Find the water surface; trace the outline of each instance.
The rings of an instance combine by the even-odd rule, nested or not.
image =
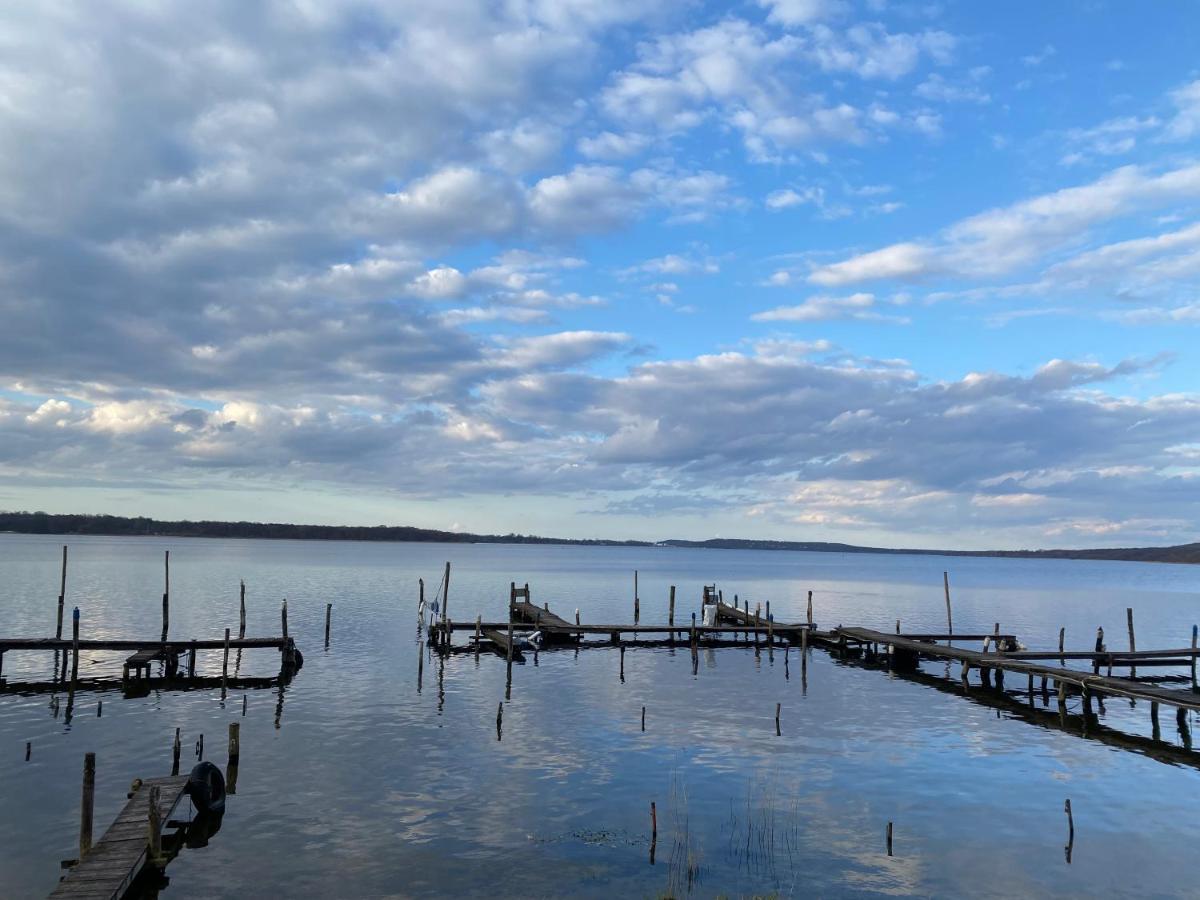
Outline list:
[[[505,696],[505,661],[489,655],[424,656],[416,615],[417,578],[432,589],[451,560],[450,611],[454,620],[503,619],[509,581],[530,582],[535,602],[594,623],[632,620],[633,570],[639,570],[642,622],[666,622],[669,585],[677,585],[677,616],[688,621],[706,582],[770,606],[778,620],[801,620],[811,589],[817,622],[939,632],[946,626],[941,571],[950,569],[956,631],[990,630],[997,621],[1031,647],[1053,647],[1065,625],[1068,647],[1089,648],[1101,624],[1112,647],[1125,645],[1125,607],[1135,608],[1140,648],[1185,646],[1200,612],[1200,568],[1139,563],[639,548],[0,536],[3,632],[25,637],[53,634],[61,544],[70,543],[68,606],[80,605],[83,636],[156,636],[160,628],[163,550],[171,550],[172,636],[215,637],[237,624],[239,578],[247,581],[249,636],[279,634],[279,599],[288,598],[290,631],[305,654],[305,666],[290,686],[233,693],[223,704],[219,690],[157,691],[139,699],[81,688],[67,717],[67,692],[0,695],[0,896],[34,898],[54,888],[60,860],[76,855],[82,754],[97,752],[97,835],[118,812],[131,779],[169,772],[174,729],[182,728],[185,763],[203,733],[206,758],[224,766],[227,723],[243,723],[238,791],[209,847],[185,852],[170,866],[167,897],[496,895],[500,896],[794,896],[1193,896],[1189,851],[1200,841],[1200,771],[1168,709],[1155,746],[1145,705],[1109,700],[1099,725],[1139,739],[1132,749],[1062,730],[1048,713],[1028,722],[1016,703],[1000,707],[948,685],[916,682],[813,653],[803,680],[797,656],[736,647],[701,651],[695,675],[688,649],[629,649],[623,668],[616,648],[547,652],[516,666],[498,740],[496,706]],[[13,682],[50,678],[52,654],[7,654],[3,672]],[[241,659],[240,674],[271,675],[278,671],[278,653],[252,650]],[[122,654],[94,654],[81,662],[81,675],[119,675]],[[1068,864],[1063,801],[1071,797],[1077,835]],[[659,810],[655,862],[649,860],[650,802]],[[332,644],[322,650],[325,604],[334,603]],[[203,674],[220,674],[219,651],[200,659]],[[895,823],[894,857],[885,855],[887,822]],[[925,664],[929,676],[946,675],[946,666]],[[775,730],[775,703],[782,703],[781,736]]]

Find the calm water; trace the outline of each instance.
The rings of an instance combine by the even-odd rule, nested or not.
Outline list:
[[[85,751],[97,753],[96,830],[100,834],[121,806],[131,778],[169,773],[174,728],[182,728],[185,764],[199,735],[206,737],[205,758],[224,766],[227,723],[242,721],[241,774],[221,829],[206,849],[186,851],[171,865],[167,896],[406,896],[445,893],[522,897],[684,895],[703,897],[778,893],[782,896],[1196,896],[1190,853],[1200,842],[1200,763],[1185,754],[1172,710],[1162,715],[1162,755],[1080,737],[944,689],[837,662],[815,650],[803,685],[797,657],[738,648],[702,651],[696,676],[687,649],[628,650],[622,682],[617,649],[547,652],[516,667],[498,741],[495,710],[505,691],[505,662],[494,656],[427,657],[418,682],[417,578],[436,585],[446,559],[452,560],[451,618],[502,619],[510,580],[530,583],[535,601],[595,623],[632,620],[632,571],[639,569],[643,622],[666,621],[668,585],[678,585],[678,616],[689,619],[706,581],[756,602],[769,600],[778,620],[803,618],[806,592],[813,589],[817,623],[942,631],[941,572],[950,569],[956,630],[989,630],[997,619],[1031,647],[1052,647],[1066,625],[1068,647],[1088,648],[1101,624],[1114,648],[1125,642],[1125,607],[1136,609],[1139,647],[1183,646],[1200,614],[1200,567],[1115,563],[663,549],[72,538],[67,603],[81,606],[84,637],[159,634],[163,549],[172,550],[172,635],[211,638],[237,623],[238,580],[247,580],[249,636],[278,634],[280,597],[289,599],[289,629],[305,653],[305,666],[288,688],[235,692],[224,705],[218,690],[155,692],[141,699],[81,689],[68,722],[65,694],[0,695],[0,896],[40,896],[56,884],[59,860],[76,855],[80,772]],[[1,535],[2,631],[22,636],[52,635],[62,538]],[[1148,737],[1149,710],[1111,699],[1100,716],[1103,726]],[[7,654],[3,665],[10,681],[48,678],[53,654]],[[81,676],[119,674],[121,654],[96,654],[81,661]],[[251,650],[242,659],[241,674],[275,674],[278,654]],[[1077,835],[1068,865],[1063,800],[1071,797]],[[650,801],[658,808],[657,861],[648,861]],[[332,646],[322,651],[325,603],[334,603]],[[895,857],[885,854],[884,833],[895,822]],[[219,675],[216,651],[199,668]],[[782,737],[775,734],[775,703],[782,703]]]

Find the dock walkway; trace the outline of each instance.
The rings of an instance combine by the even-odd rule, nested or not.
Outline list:
[[[100,839],[83,858],[69,870],[50,897],[74,900],[115,900],[122,897],[150,861],[150,821],[149,799],[152,787],[159,787],[158,812],[159,836],[185,794],[189,776],[170,776],[145,780]]]

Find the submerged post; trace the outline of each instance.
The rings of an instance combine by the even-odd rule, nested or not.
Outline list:
[[[169,549],[164,552],[164,591],[162,601],[162,612],[163,616],[162,633],[162,641],[167,640],[169,625]]]
[[[952,621],[951,600],[948,579],[948,572],[944,570],[944,588],[946,608],[947,618],[947,634],[953,636]]]
[[[87,752],[85,756],[81,800],[79,844],[79,856],[82,860],[92,848],[93,814],[96,757],[94,752]]]
[[[62,635],[62,623],[65,599],[65,591],[67,568],[67,562],[68,548],[64,544],[62,556],[62,565],[60,587],[60,592],[58,598],[56,626],[56,639],[61,639]]]
[[[246,620],[245,591],[245,585],[244,580],[240,580],[239,621],[239,640],[245,638]]]

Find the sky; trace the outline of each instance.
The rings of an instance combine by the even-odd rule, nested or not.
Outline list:
[[[727,5],[622,0],[162,2],[46,2],[0,9],[0,509],[337,524],[401,524],[478,532],[645,539],[735,537],[974,549],[1169,544],[1200,540],[1200,14],[1194,3],[763,0]]]

